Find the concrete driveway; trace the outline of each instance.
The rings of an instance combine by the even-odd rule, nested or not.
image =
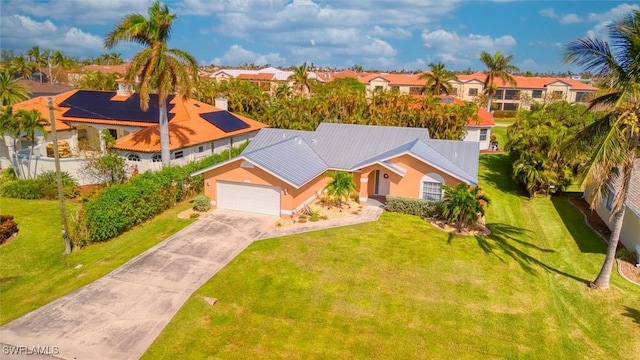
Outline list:
[[[16,346],[25,346],[30,350],[34,347],[46,347],[58,357],[69,359],[138,359],[152,343],[192,293],[202,285],[272,225],[277,221],[277,217],[238,212],[218,209],[100,279],[39,309],[13,321],[0,328],[0,342]],[[0,355],[7,355],[7,349],[3,346]]]

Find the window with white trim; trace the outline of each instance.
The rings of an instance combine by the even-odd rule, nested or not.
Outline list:
[[[421,180],[420,185],[420,192],[419,197],[424,200],[433,201],[441,201],[443,193],[442,186],[445,183],[443,178],[438,174],[434,173],[430,173],[424,175]]]
[[[487,139],[488,129],[480,129],[479,140],[480,141],[486,141]]]
[[[613,209],[613,203],[615,196],[615,192],[613,192],[611,188],[607,187],[607,189],[605,193],[605,197],[603,200],[606,209],[611,212]]]
[[[140,156],[138,154],[132,153],[127,155],[127,160],[129,161],[140,162],[141,160]]]
[[[468,90],[468,96],[476,96],[478,93],[478,89],[476,88],[471,88],[469,89]]]
[[[161,162],[162,160],[161,154],[154,154],[151,159],[153,163],[154,162]]]
[[[174,154],[174,159],[179,159],[184,157],[183,151],[176,151]]]

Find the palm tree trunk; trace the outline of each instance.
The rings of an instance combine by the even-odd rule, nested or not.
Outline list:
[[[628,193],[629,188],[634,165],[634,160],[639,140],[638,135],[633,135],[633,126],[630,144],[629,155],[631,158],[628,171],[624,171],[624,185],[620,188],[624,190],[622,196],[620,208],[614,213],[613,220],[613,227],[608,244],[605,260],[599,274],[592,284],[595,288],[605,289],[609,287],[610,278],[617,248],[623,224]]]
[[[487,95],[487,106],[486,110],[489,112],[491,112],[492,95],[493,94],[489,93]]]
[[[168,118],[167,114],[166,99],[159,99],[159,126],[160,138],[161,150],[162,166],[166,167],[170,165],[170,152],[169,129]]]

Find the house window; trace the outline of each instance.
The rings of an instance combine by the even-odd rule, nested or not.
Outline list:
[[[504,90],[497,90],[495,96],[496,99],[504,99]]]
[[[430,173],[423,176],[420,183],[420,198],[425,200],[432,201],[441,201],[443,193],[442,186],[444,183],[444,179],[439,175],[434,173]]]
[[[391,88],[392,92],[396,92],[396,93],[400,91],[400,90],[399,86],[392,86]]]
[[[608,187],[606,191],[604,200],[603,201],[607,210],[611,212],[613,209],[613,203],[615,196],[615,192],[612,191],[611,188]]]
[[[532,98],[537,99],[541,99],[542,97],[542,90],[533,90],[532,93]]]
[[[553,99],[556,100],[562,99],[564,96],[564,92],[562,91],[553,91],[552,96]]]
[[[487,140],[488,129],[480,129],[479,141],[481,141],[482,142]]]
[[[132,153],[127,156],[127,160],[131,161],[140,162],[141,160],[140,156],[138,154]]]
[[[198,149],[199,154],[200,153],[204,151],[204,146],[199,146]]]
[[[154,154],[151,159],[153,163],[154,162],[161,162],[162,160],[161,154]]]
[[[423,192],[422,199],[430,201],[441,201],[442,195],[442,184],[438,182],[423,181]]]
[[[184,157],[183,151],[178,151],[174,153],[174,159],[179,159]]]
[[[374,91],[381,91],[383,90],[383,86],[381,85],[377,85],[374,87]]]
[[[588,92],[577,92],[576,95],[576,102],[586,102],[589,94]]]
[[[517,100],[519,96],[519,91],[517,90],[506,90],[505,93],[505,99],[508,100]]]
[[[409,93],[413,95],[417,95],[421,93],[421,87],[416,87],[414,86],[409,88]]]
[[[518,103],[504,103],[502,109],[508,111],[514,111],[518,109]]]
[[[468,91],[468,96],[477,96],[478,93],[478,89],[476,88],[470,88]]]

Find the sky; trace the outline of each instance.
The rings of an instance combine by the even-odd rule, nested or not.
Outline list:
[[[429,63],[443,62],[450,70],[482,70],[483,66],[478,59],[482,51],[493,53],[497,51],[514,56],[513,62],[521,71],[544,72],[578,71],[562,62],[563,46],[571,40],[586,36],[605,38],[607,25],[640,6],[637,1],[614,1],[418,0],[164,0],[171,12],[177,14],[169,45],[190,52],[203,65],[210,64],[232,66],[243,63],[266,64],[286,67],[306,63],[337,68],[348,68],[356,64],[366,69],[393,70],[426,70]],[[0,48],[23,52],[35,44],[42,49],[62,50],[67,54],[84,58],[107,52],[103,45],[104,36],[129,12],[145,14],[152,0],[0,0]],[[141,49],[138,44],[124,44],[111,49],[127,59]]]

